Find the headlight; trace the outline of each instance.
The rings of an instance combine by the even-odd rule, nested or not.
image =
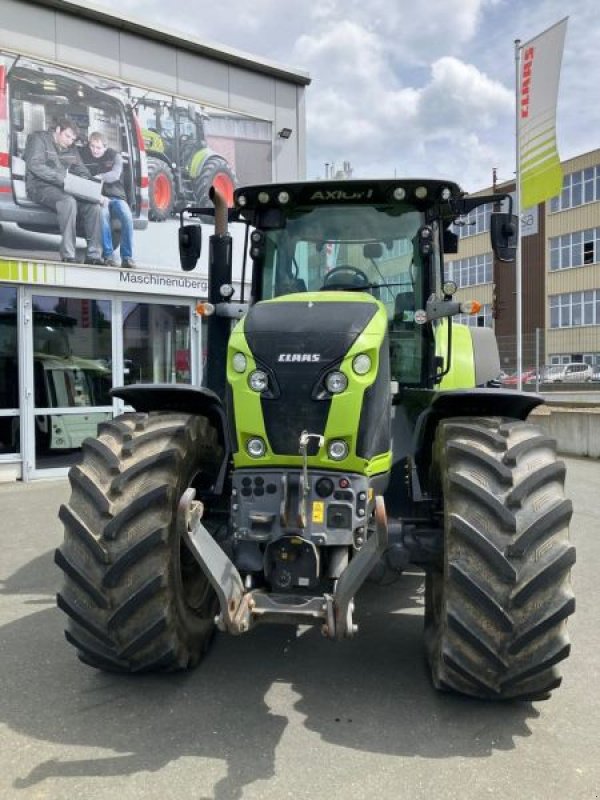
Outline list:
[[[234,371],[238,373],[244,373],[246,369],[247,365],[247,360],[245,355],[241,352],[237,352],[233,355],[232,362],[232,366]]]
[[[265,455],[266,450],[266,446],[264,441],[259,437],[254,437],[249,439],[248,440],[246,446],[249,455],[254,458],[259,458]]]
[[[251,389],[257,392],[261,392],[265,391],[268,387],[268,378],[267,374],[263,371],[258,369],[251,372],[248,378],[248,383]]]
[[[337,371],[333,371],[328,374],[325,379],[325,385],[328,391],[332,394],[338,394],[344,391],[348,385],[348,380],[344,373]]]
[[[366,354],[359,354],[353,359],[352,366],[353,370],[356,374],[361,376],[367,374],[371,370],[372,362],[370,356]]]
[[[340,461],[346,458],[348,454],[349,450],[348,446],[346,442],[342,440],[334,440],[329,443],[328,448],[328,454],[331,459],[336,461]]]

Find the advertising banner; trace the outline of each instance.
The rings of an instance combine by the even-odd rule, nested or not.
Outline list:
[[[58,262],[68,270],[71,263],[114,270],[114,282],[120,284],[119,269],[180,273],[177,230],[180,210],[190,205],[212,207],[207,193],[213,184],[232,202],[234,188],[241,183],[269,182],[272,178],[272,136],[271,123],[43,61],[0,51],[0,261],[5,260],[3,272],[14,270],[7,262],[33,263]]]
[[[562,171],[556,143],[556,112],[560,72],[567,22],[567,17],[521,47],[521,71],[519,93],[519,107],[517,111],[519,118],[519,166],[521,185],[521,207],[528,208],[559,194],[562,187]]]

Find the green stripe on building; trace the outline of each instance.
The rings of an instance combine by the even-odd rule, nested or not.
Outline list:
[[[0,258],[0,280],[16,282],[37,284],[56,283],[64,284],[64,268],[57,266],[46,264],[42,262],[24,261]]]

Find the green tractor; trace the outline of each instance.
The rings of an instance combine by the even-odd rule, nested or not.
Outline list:
[[[174,98],[167,100],[152,99],[146,95],[135,101],[135,107],[142,126],[142,132],[147,157],[149,189],[149,219],[153,221],[163,221],[190,204],[198,206],[211,206],[209,199],[209,190],[213,186],[225,197],[229,205],[233,205],[233,192],[236,185],[236,177],[226,159],[208,147],[205,131],[205,122],[208,117],[200,112],[193,104],[182,105]]]
[[[210,237],[209,296],[205,305],[208,354],[205,387],[137,385],[112,390],[136,410],[100,425],[98,437],[84,442],[81,464],[70,469],[71,499],[59,510],[66,536],[55,557],[65,576],[57,604],[68,616],[67,638],[83,662],[100,669],[125,672],[166,671],[196,666],[212,641],[214,628],[241,635],[260,623],[316,624],[327,638],[339,640],[356,635],[355,604],[365,579],[415,566],[425,573],[425,642],[434,686],[485,699],[544,699],[561,681],[557,666],[570,652],[565,622],[575,608],[569,573],[576,555],[567,535],[573,506],[564,496],[565,466],[556,458],[554,442],[526,419],[541,397],[485,387],[499,373],[498,352],[492,331],[452,323],[452,317],[476,307],[453,298],[456,287],[444,279],[444,252],[458,251],[452,224],[481,204],[501,201],[501,196],[466,196],[456,184],[434,180],[384,180],[268,185],[236,189],[234,209],[215,191],[215,233]],[[249,297],[234,295],[229,220],[247,224],[247,253],[253,264]],[[510,213],[493,213],[490,232],[493,250],[500,261],[514,259],[517,221]],[[201,251],[201,231],[193,212],[179,233],[182,268],[193,269]]]

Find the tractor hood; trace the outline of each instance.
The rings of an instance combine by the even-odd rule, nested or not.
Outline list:
[[[329,461],[314,438],[309,448],[314,465],[331,469],[338,466],[357,472],[369,472],[372,459],[389,451],[389,365],[386,310],[382,303],[366,294],[338,291],[289,295],[254,305],[234,330],[230,339],[228,361],[228,377],[231,393],[232,428],[237,434],[236,467],[255,465],[245,450],[245,442],[254,435],[264,438],[267,448],[266,462],[273,464],[301,465],[297,447],[303,430],[321,437],[343,439],[348,445],[348,463],[337,465]],[[345,376],[346,388],[336,393],[328,389],[327,378],[333,370]],[[360,354],[368,354],[370,366],[364,374],[358,375],[353,369],[353,359]],[[266,375],[267,385],[261,392],[252,388],[250,378],[257,369]]]

